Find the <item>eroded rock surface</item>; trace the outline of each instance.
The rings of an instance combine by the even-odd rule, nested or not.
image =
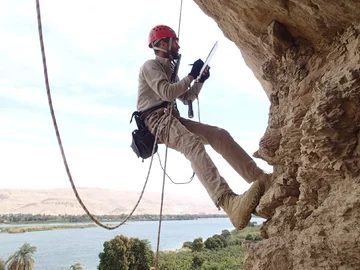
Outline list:
[[[245,269],[360,269],[360,127],[360,0],[341,1],[327,0],[264,0],[260,1],[246,0],[237,1],[213,0],[195,0],[202,10],[216,21],[226,36],[238,46],[246,63],[252,70],[266,92],[271,102],[268,127],[259,145],[259,149],[254,155],[265,160],[274,167],[274,185],[264,196],[256,211],[268,220],[262,228],[262,234],[266,239],[258,243],[247,242],[243,244],[247,251]]]

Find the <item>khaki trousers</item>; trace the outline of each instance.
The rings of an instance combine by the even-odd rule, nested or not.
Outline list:
[[[240,145],[238,145],[227,131],[223,129],[182,118],[176,110],[169,116],[169,109],[162,108],[150,114],[146,121],[149,130],[155,135],[157,134],[157,139],[158,143],[164,143],[170,148],[181,152],[191,163],[192,168],[213,201],[218,206],[218,199],[225,193],[232,191],[225,180],[219,173],[217,168],[205,150],[205,145],[209,145],[217,152],[238,172],[241,177],[249,183],[255,181],[258,176],[263,173],[253,160],[243,149]],[[170,127],[168,126],[170,121]]]

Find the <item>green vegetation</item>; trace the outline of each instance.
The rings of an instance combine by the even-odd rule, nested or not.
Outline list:
[[[260,242],[261,238],[258,226],[251,225],[241,231],[235,230],[231,231],[223,230],[221,234],[217,234],[206,239],[204,242],[202,238],[197,238],[192,241],[185,242],[182,249],[178,251],[163,251],[159,253],[159,260],[158,265],[160,270],[236,270],[243,269],[243,261],[244,257],[243,250],[241,246],[242,242],[247,239]],[[99,270],[126,269],[138,269],[149,270],[154,264],[154,254],[146,240],[142,240],[130,238],[120,235],[111,240],[104,243],[104,252],[99,254],[100,260]],[[136,242],[137,248],[134,247]]]
[[[159,266],[160,270],[191,270],[195,269],[218,270],[222,269],[225,270],[237,270],[242,269],[243,265],[243,261],[244,257],[242,247],[238,245],[236,246],[229,246],[220,250],[205,250],[201,252],[191,252],[187,251],[175,252],[161,252],[159,259]]]
[[[76,263],[69,268],[72,270],[83,270],[83,268],[80,263]]]
[[[0,216],[0,223],[11,224],[35,224],[60,223],[92,222],[87,215],[83,215],[79,216],[75,215],[60,215],[56,216],[50,215],[42,215],[20,214],[5,214]],[[96,227],[94,223],[89,224],[69,225],[64,224],[47,226],[32,226],[10,227],[4,227],[0,228],[0,233],[19,233],[50,230],[67,229],[72,229]],[[161,218],[164,220],[190,220],[212,218],[224,218],[224,215],[165,215]],[[96,217],[100,222],[105,223],[123,221],[126,217],[126,215],[105,215]],[[159,221],[159,215],[134,215],[128,221]]]
[[[88,222],[92,220],[86,215],[44,215],[46,214],[41,215],[39,214],[35,215],[29,214],[2,214],[0,217],[0,223],[12,224],[22,223],[20,224],[33,223],[45,223],[68,222]],[[224,215],[189,215],[186,214],[182,215],[163,215],[162,218],[164,220],[190,220],[210,218],[224,218],[228,216]],[[95,216],[99,221],[104,222],[118,222],[124,220],[127,216],[127,214],[122,214],[120,215],[101,215]],[[159,220],[159,215],[143,214],[145,215],[134,215],[130,217],[129,221],[155,221]]]
[[[34,261],[33,256],[37,249],[36,247],[32,246],[28,243],[24,243],[23,246],[21,246],[19,250],[9,257],[5,264],[6,265],[8,270],[32,270],[34,267]]]
[[[206,239],[204,242],[202,238],[196,238],[193,242],[189,241],[183,244],[183,248],[179,251],[168,252],[170,251],[159,252],[159,264],[160,270],[236,270],[243,269],[243,261],[244,257],[243,250],[241,246],[242,242],[247,239],[255,241],[259,241],[262,239],[259,230],[260,226],[251,225],[240,231],[236,230],[231,231],[223,230],[221,234],[217,234]]]
[[[13,255],[9,256],[8,260],[5,262],[4,260],[0,259],[0,270],[32,270],[34,267],[35,262],[34,261],[33,256],[37,249],[35,246],[32,246],[28,243],[24,243]],[[70,270],[83,270],[83,268],[80,263],[76,263],[70,266]]]
[[[236,230],[231,231],[227,230],[223,230],[220,234],[216,234],[208,238],[204,241],[201,237],[183,243],[183,247],[177,251],[160,251],[158,265],[160,270],[235,270],[243,269],[243,263],[244,255],[241,245],[244,240],[258,241],[262,240],[259,230],[260,226],[255,226],[252,224],[240,231]],[[146,240],[140,240],[137,238],[129,238],[123,235],[119,235],[109,241],[105,241],[103,252],[99,253],[100,263],[97,269],[102,270],[124,269],[125,270],[133,269],[150,270],[154,263],[154,253],[151,249],[150,243]],[[36,247],[32,246],[28,243],[24,243],[19,250],[9,257],[6,263],[0,259],[0,270],[32,270],[34,266],[33,256],[36,251]],[[83,269],[80,263],[71,264],[70,270],[81,270]]]
[[[149,270],[154,258],[154,253],[151,249],[150,244],[147,240],[140,240],[137,238],[128,238],[122,235],[119,235],[111,240],[104,243],[104,251],[99,254],[100,262],[98,269],[101,270],[121,270],[136,269]]]

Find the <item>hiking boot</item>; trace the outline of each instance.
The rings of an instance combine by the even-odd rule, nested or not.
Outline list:
[[[264,187],[263,183],[258,181],[254,181],[250,189],[241,195],[238,195],[234,193],[228,193],[224,194],[220,200],[219,207],[220,205],[229,217],[232,223],[236,229],[241,230],[247,226],[251,218],[251,214],[256,208],[263,193]]]
[[[265,193],[268,191],[272,184],[272,174],[267,173],[263,173],[259,175],[256,180],[263,184],[263,186],[264,188],[262,193],[264,194]]]

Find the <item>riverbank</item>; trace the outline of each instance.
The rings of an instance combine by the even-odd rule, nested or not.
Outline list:
[[[131,238],[147,239],[150,243],[153,250],[157,250],[158,233],[159,225],[158,221],[145,221],[141,222],[128,222],[126,226],[122,226],[114,230],[108,230],[98,227],[83,229],[68,229],[41,231],[36,231],[29,233],[8,233],[0,234],[0,259],[6,259],[22,246],[25,242],[38,248],[34,256],[35,264],[34,270],[69,269],[71,265],[78,262],[82,265],[83,269],[90,270],[96,270],[99,263],[99,253],[103,251],[103,244],[118,235],[124,235]],[[159,251],[171,250],[174,251],[182,248],[183,243],[201,237],[205,239],[216,234],[220,234],[224,229],[232,230],[233,226],[228,218],[222,219],[210,219],[175,221],[162,221],[160,246]],[[92,222],[85,222],[80,225],[85,225]],[[74,224],[59,224],[62,225],[76,225]],[[17,224],[23,227],[28,225]],[[109,224],[116,225],[116,223],[110,223]],[[40,227],[43,225],[34,225]]]
[[[86,214],[80,215],[43,215],[35,214],[37,215],[29,214],[0,214],[0,226],[5,225],[28,224],[37,224],[60,223],[68,223],[91,222],[90,218]],[[221,214],[167,214],[162,216],[162,220],[195,220],[199,219],[220,218],[224,218],[228,216]],[[95,215],[96,219],[101,222],[120,222],[129,216],[126,214],[121,214],[119,215]],[[127,221],[155,221],[159,220],[159,214],[142,214],[140,215],[132,215]]]
[[[96,224],[91,222],[86,215],[80,216],[74,216],[70,215],[62,216],[56,220],[53,216],[41,216],[46,220],[41,220],[38,215],[27,215],[27,220],[23,222],[6,221],[0,222],[0,234],[14,234],[30,232],[73,229],[81,229],[98,227]],[[181,221],[221,219],[225,217],[222,215],[164,215],[162,219],[165,221]],[[98,220],[104,224],[109,226],[113,226],[123,221],[126,217],[120,216],[100,216]],[[158,221],[159,217],[156,215],[134,215],[125,224],[126,226],[128,222],[135,222]],[[261,218],[253,217],[249,225],[260,225],[263,221]],[[16,220],[23,215],[11,215],[11,219]],[[76,217],[77,221],[74,220]]]
[[[17,233],[23,233],[27,232],[44,231],[57,230],[66,229],[82,229],[96,227],[98,226],[95,224],[80,224],[78,225],[65,225],[37,226],[30,226],[10,227],[6,227],[0,228],[0,233],[10,233],[8,234]]]
[[[119,235],[124,235],[130,238],[137,238],[149,241],[154,252],[157,248],[158,234],[158,222],[152,221],[146,221],[144,222],[131,222],[115,230],[105,230],[99,227],[89,228],[85,230],[77,230],[69,229],[59,230],[37,231],[29,233],[18,233],[12,234],[8,233],[0,235],[0,259],[5,260],[15,252],[25,243],[35,246],[37,250],[34,256],[35,264],[34,270],[67,269],[76,263],[80,263],[84,270],[96,270],[99,263],[99,255],[104,249],[104,242],[110,240]],[[220,264],[224,267],[216,269],[240,269],[242,255],[241,252],[240,241],[258,239],[260,226],[248,227],[240,231],[232,232],[232,225],[229,219],[204,219],[202,220],[180,221],[164,221],[162,225],[160,248],[161,261],[172,266],[167,269],[177,270],[190,269],[182,266],[191,263],[194,254],[188,250],[192,242],[201,237],[205,245],[206,239],[215,235],[224,235],[231,243],[231,247],[226,247],[219,249],[219,254],[205,248],[203,254],[206,259],[211,258],[211,264]],[[225,264],[233,260],[234,256],[239,260],[236,264],[236,268],[224,268]],[[231,232],[233,238],[228,238],[229,232]],[[213,244],[218,243],[215,240]],[[84,223],[82,226],[88,225]]]

